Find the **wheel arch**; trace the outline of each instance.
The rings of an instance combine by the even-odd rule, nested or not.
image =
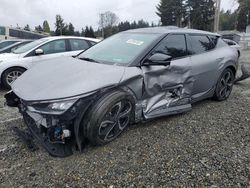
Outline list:
[[[225,68],[224,70],[228,68],[234,73],[234,76],[236,76],[237,71],[235,67],[236,66],[230,65],[226,67]]]
[[[86,126],[87,121],[87,117],[89,112],[101,99],[102,98],[113,93],[114,92],[120,91],[124,92],[129,95],[130,95],[134,106],[134,110],[135,112],[136,104],[136,98],[134,94],[131,89],[125,86],[113,86],[111,87],[102,89],[98,92],[92,96],[92,98],[88,104],[82,109],[83,111],[79,113],[80,114],[76,117],[74,125],[74,129],[76,145],[79,150],[82,151],[86,137],[85,133],[86,129],[87,128],[83,126]],[[133,113],[133,115],[132,120],[133,118],[132,124],[134,121],[135,117],[135,113]],[[85,119],[85,123],[84,121]]]
[[[22,66],[10,66],[12,67],[8,67],[3,70],[1,74],[1,79],[3,75],[3,74],[10,69],[15,68],[20,68],[25,70],[25,71],[28,69]]]
[[[10,66],[12,67],[8,67],[3,70],[0,74],[0,82],[2,85],[3,81],[3,77],[4,73],[10,69],[15,68],[20,68],[25,70],[26,72],[27,70],[28,69],[22,66]]]

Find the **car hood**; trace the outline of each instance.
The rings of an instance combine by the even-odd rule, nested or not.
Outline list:
[[[0,61],[3,61],[11,59],[16,59],[20,57],[20,54],[8,53],[2,53],[4,54],[0,54]]]
[[[15,93],[18,96],[22,99],[28,101],[34,101],[49,100],[65,98],[79,95],[94,91],[103,88],[115,85],[119,83],[124,73],[125,67],[108,65],[100,64],[81,60],[70,57],[63,57],[61,58],[56,58],[52,60],[44,61],[39,63],[35,66],[27,71],[12,84],[12,89]]]

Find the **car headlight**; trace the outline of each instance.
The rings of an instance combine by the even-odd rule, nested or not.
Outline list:
[[[45,102],[35,103],[28,105],[28,111],[40,113],[47,114],[60,115],[62,114],[72,107],[78,100],[78,98],[73,98],[75,99],[69,99],[58,101]]]

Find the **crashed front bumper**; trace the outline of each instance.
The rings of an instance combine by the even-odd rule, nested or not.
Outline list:
[[[51,131],[49,131],[49,129],[37,124],[37,123],[27,112],[23,112],[23,118],[26,125],[27,125],[28,129],[32,135],[52,156],[61,157],[65,157],[69,156],[73,154],[73,150],[74,140],[71,138],[63,138],[63,134],[59,134],[62,136],[61,139],[55,140],[55,136],[50,134],[61,128],[58,127],[50,127]],[[51,137],[53,137],[54,138],[53,142]]]
[[[5,95],[6,100],[6,104],[11,107],[18,107],[19,111],[23,116],[24,121],[28,128],[28,130],[35,139],[48,151],[50,155],[58,157],[66,157],[72,155],[77,148],[80,152],[84,143],[85,138],[84,137],[82,123],[83,116],[85,115],[87,110],[94,100],[92,100],[96,97],[95,95],[84,98],[80,98],[77,104],[73,105],[74,110],[69,110],[64,113],[60,115],[51,114],[45,113],[47,114],[31,111],[29,104],[21,99],[12,92],[10,92]]]

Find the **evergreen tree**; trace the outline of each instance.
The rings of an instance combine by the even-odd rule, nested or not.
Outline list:
[[[94,30],[93,29],[91,25],[89,28],[89,33],[87,37],[95,38]]]
[[[64,23],[64,21],[60,15],[56,15],[56,19],[55,28],[56,26],[55,35],[58,36],[63,35],[67,35],[67,28],[68,30],[67,26],[68,27],[66,23]]]
[[[238,0],[239,4],[238,13],[237,22],[238,20],[237,29],[240,31],[245,31],[247,25],[250,25],[250,0]]]
[[[229,10],[225,12],[223,9],[220,14],[220,30],[234,30],[236,25],[237,19],[237,13],[235,12],[233,13]]]
[[[29,31],[31,30],[29,25],[27,24],[24,28],[24,30]]]
[[[171,25],[175,25],[181,27],[185,12],[184,3],[184,1],[182,0],[160,0],[160,2],[158,6],[157,7],[156,6],[157,10],[156,14],[161,18],[161,22],[163,26]]]
[[[75,33],[75,29],[72,23],[69,23],[68,28],[68,35],[73,36]]]
[[[191,23],[191,27],[195,29],[205,30],[212,31],[213,25],[215,8],[213,0],[187,0],[187,4],[186,4],[188,11],[188,19],[189,19]]]
[[[42,29],[41,25],[39,25],[35,27],[35,31],[39,32],[43,32],[43,27]]]
[[[47,20],[46,19],[43,23],[43,31],[47,33],[50,33],[50,28],[49,24]]]

